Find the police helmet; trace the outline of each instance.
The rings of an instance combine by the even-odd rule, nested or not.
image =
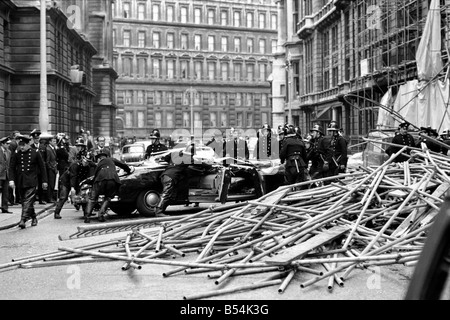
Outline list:
[[[160,138],[160,133],[158,129],[155,129],[151,132],[150,137],[151,138],[156,139]]]

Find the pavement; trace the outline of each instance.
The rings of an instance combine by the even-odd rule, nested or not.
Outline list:
[[[0,213],[0,230],[8,229],[18,224],[21,218],[22,207],[23,206],[19,205],[8,206],[8,211],[13,213]],[[43,205],[36,201],[34,205],[38,220],[48,215],[53,213],[53,208],[54,210],[55,203],[51,204],[47,204]],[[27,228],[31,224],[31,220],[26,222]]]

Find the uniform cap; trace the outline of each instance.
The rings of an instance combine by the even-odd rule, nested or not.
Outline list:
[[[19,143],[21,142],[25,143],[29,143],[31,141],[31,137],[29,136],[22,135],[18,135],[16,138],[16,139]]]
[[[7,137],[4,137],[0,139],[0,143],[4,144],[2,143],[8,143],[6,142],[11,141],[10,137],[6,136]]]
[[[399,124],[398,128],[400,129],[401,128],[405,128],[406,130],[409,126],[409,123],[408,122],[404,122],[400,124]]]
[[[337,123],[333,122],[335,123],[330,123],[328,126],[327,130],[332,131],[339,131],[339,127],[338,127]]]
[[[313,126],[311,130],[310,128],[310,131],[317,131],[323,134],[324,134],[323,129],[321,126],[316,124],[316,125]]]
[[[154,129],[150,134],[150,138],[152,138],[156,139],[160,138],[160,133],[158,129]]]
[[[76,140],[75,146],[86,146],[84,139],[80,138]]]
[[[37,129],[33,129],[30,134],[31,137],[37,137],[41,135],[41,131]]]

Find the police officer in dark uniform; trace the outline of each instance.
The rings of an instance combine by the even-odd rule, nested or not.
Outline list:
[[[25,228],[25,221],[32,218],[32,226],[37,226],[37,217],[34,209],[34,205],[38,180],[38,170],[42,177],[42,186],[45,191],[47,188],[47,174],[45,164],[39,152],[32,148],[29,143],[32,138],[28,136],[18,136],[18,150],[12,155],[10,165],[10,185],[12,188],[17,187],[21,196],[22,202],[22,210],[21,219],[19,223],[20,228]],[[16,187],[14,181],[17,181],[18,185]]]
[[[173,200],[176,194],[181,193],[187,193],[188,189],[188,185],[186,182],[189,176],[189,172],[188,168],[190,164],[193,164],[193,156],[191,148],[188,146],[186,151],[176,152],[172,152],[161,158],[161,160],[170,164],[168,166],[162,174],[160,178],[163,188],[159,201],[155,209],[155,216],[165,216],[164,212],[172,199]]]
[[[305,170],[307,166],[306,158],[307,158],[305,145],[303,141],[299,139],[297,135],[293,126],[286,128],[286,136],[282,145],[282,148],[280,152],[280,159],[282,164],[285,163],[285,180],[286,184],[292,184],[305,181],[306,177],[305,174]]]
[[[116,194],[121,183],[117,171],[116,166],[122,169],[129,175],[133,170],[126,164],[112,157],[105,151],[96,154],[95,157],[98,162],[94,174],[93,184],[84,215],[84,223],[89,223],[90,221],[89,217],[92,213],[94,206],[100,195],[104,195],[104,200],[98,214],[98,220],[104,223],[106,210],[108,209],[111,199]]]
[[[319,146],[324,137],[324,132],[322,126],[316,124],[310,129],[310,133],[312,137],[311,140],[311,151],[309,157],[310,162],[311,160],[311,165],[309,173],[312,180],[319,179],[323,177],[322,173],[323,167],[323,159],[320,154],[318,150],[319,150]]]
[[[390,156],[396,153],[404,146],[415,147],[415,141],[412,135],[408,133],[409,123],[405,122],[398,126],[399,133],[392,139],[392,143],[400,146],[390,146],[386,149],[386,153]],[[406,161],[410,158],[407,155],[400,154],[392,161],[397,163]],[[410,154],[411,149],[407,148],[403,153]]]
[[[324,161],[323,168],[323,177],[329,177],[338,175],[339,172],[345,172],[346,165],[348,160],[347,151],[347,144],[345,140],[339,133],[339,126],[335,123],[330,123],[327,129],[329,131],[331,131],[331,135],[323,138],[319,147],[319,153]],[[325,184],[330,184],[332,181],[326,181]]]
[[[150,139],[152,142],[147,148],[145,154],[145,158],[147,159],[151,157],[155,152],[159,152],[168,150],[167,146],[161,143],[160,142],[160,133],[158,129],[154,129],[151,133],[150,135]]]
[[[46,147],[44,141],[40,139],[41,131],[37,129],[33,129],[30,134],[29,134],[32,139],[30,144],[31,148],[32,148],[40,152],[41,156],[45,163],[46,159]],[[38,170],[38,181],[36,197],[39,202],[39,204],[46,204],[46,195],[45,197],[46,192],[43,191],[42,186],[42,180],[40,172]]]
[[[441,153],[442,149],[440,145],[432,140],[431,139],[427,139],[427,137],[429,137],[435,140],[438,140],[438,134],[437,130],[430,127],[430,126],[428,127],[421,127],[421,134],[422,132],[421,138],[418,142],[416,146],[418,148],[422,148],[421,143],[424,142],[426,146],[429,150],[437,153]]]

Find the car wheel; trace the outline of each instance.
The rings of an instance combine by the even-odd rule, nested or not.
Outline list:
[[[112,211],[118,215],[123,216],[127,215],[131,215],[136,209],[135,205],[131,203],[125,203],[127,204],[122,203],[118,204],[119,203],[110,203],[109,207]]]
[[[156,206],[160,200],[160,196],[158,192],[151,190],[147,190],[149,191],[144,191],[140,193],[137,199],[137,204],[136,202],[138,212],[142,215],[145,216],[150,217],[154,217],[155,215],[155,210]]]

